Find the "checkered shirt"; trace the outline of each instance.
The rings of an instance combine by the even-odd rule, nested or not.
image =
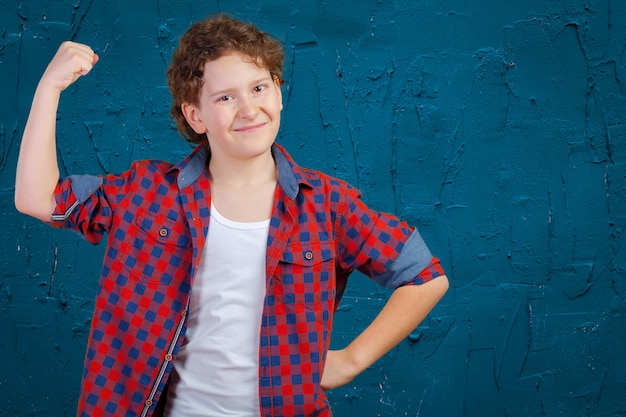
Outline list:
[[[88,342],[77,416],[160,416],[159,402],[185,334],[189,297],[209,226],[210,184],[206,166],[210,153],[205,143],[199,146],[178,165],[157,161],[138,161],[124,174],[102,176],[73,176],[60,180],[55,193],[57,205],[50,225],[76,230],[94,245],[108,238]],[[280,146],[275,144],[272,149],[279,175],[267,246],[266,267],[266,291],[260,332],[259,373],[260,416],[332,416],[329,403],[319,385],[329,343],[334,313],[345,289],[349,274],[356,269],[389,288],[423,283],[443,274],[437,259],[433,258],[417,231],[393,216],[371,210],[363,203],[357,190],[344,182],[316,171],[300,168]]]

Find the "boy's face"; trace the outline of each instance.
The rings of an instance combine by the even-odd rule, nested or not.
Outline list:
[[[184,103],[182,107],[183,113],[191,127],[199,134],[206,132],[211,149],[212,157],[244,159],[252,158],[268,152],[277,135],[280,123],[280,113],[282,109],[282,97],[279,81],[272,78],[269,70],[259,67],[247,57],[238,53],[232,53],[206,63],[204,69],[203,84],[197,105]]]

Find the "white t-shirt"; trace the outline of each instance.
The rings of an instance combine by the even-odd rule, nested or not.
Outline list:
[[[269,220],[250,223],[240,223],[223,218],[212,205],[210,226],[199,268],[192,290],[186,337],[174,364],[166,407],[166,416],[177,417],[222,417],[227,416],[258,417],[260,412],[258,386],[258,352],[262,311],[266,289],[265,266]]]

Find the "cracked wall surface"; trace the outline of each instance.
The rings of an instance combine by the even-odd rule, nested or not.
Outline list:
[[[13,205],[14,173],[21,136],[37,81],[60,43],[68,39],[89,44],[102,57],[95,69],[63,94],[58,117],[58,154],[62,174],[120,172],[139,158],[181,159],[189,150],[168,119],[170,100],[164,73],[178,38],[191,22],[215,11],[228,11],[276,35],[286,46],[283,123],[279,139],[300,164],[336,175],[359,187],[370,206],[396,213],[417,226],[435,254],[440,257],[452,284],[448,293],[424,323],[403,342],[349,385],[331,393],[330,398],[337,416],[626,416],[626,249],[623,245],[626,225],[626,3],[616,0],[442,1],[418,0],[310,1],[298,0],[170,1],[0,0],[0,189],[0,203],[3,228],[0,255],[0,351],[5,358],[0,367],[0,414],[15,416],[73,416],[103,250],[70,233],[53,229],[17,213]],[[389,293],[355,273],[336,317],[332,346],[343,347],[376,315]]]

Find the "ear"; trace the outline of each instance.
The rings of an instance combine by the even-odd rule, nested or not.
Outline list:
[[[280,102],[280,108],[281,112],[283,110],[282,93],[281,85],[278,77],[277,76],[273,76],[273,80],[276,87]]]
[[[185,103],[181,103],[181,110],[186,120],[191,127],[197,134],[201,134],[206,133],[207,128],[204,124],[201,119],[201,113],[195,104]]]

